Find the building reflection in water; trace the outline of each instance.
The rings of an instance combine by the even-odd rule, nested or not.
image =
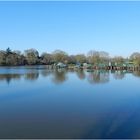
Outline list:
[[[114,79],[117,79],[115,80],[120,79],[126,78],[125,77],[126,71],[114,71],[113,73],[112,71]]]

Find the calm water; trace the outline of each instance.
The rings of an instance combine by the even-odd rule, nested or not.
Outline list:
[[[80,71],[54,70],[47,70],[42,67],[0,67],[0,138],[140,138],[140,72],[130,73],[123,71],[98,71],[90,72],[79,70]]]

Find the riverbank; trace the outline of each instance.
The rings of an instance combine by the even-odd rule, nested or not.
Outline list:
[[[89,67],[83,66],[72,65],[68,65],[65,67],[59,67],[52,65],[46,65],[45,64],[46,68],[51,69],[55,69],[59,68],[59,69],[63,68],[72,69],[80,69],[95,70],[129,70],[136,71],[140,71],[140,67],[136,66],[126,67],[128,66],[123,67],[122,65],[122,67],[118,66],[107,66],[103,67],[95,66],[94,65]]]
[[[73,65],[67,65],[64,67],[59,66],[55,65],[28,65],[16,66],[0,66],[0,68],[5,67],[10,67],[8,68],[13,67],[24,67],[28,68],[33,67],[35,66],[37,70],[38,69],[63,69],[61,68],[68,69],[80,69],[95,70],[127,70],[136,71],[140,71],[140,67],[136,66],[126,67],[128,66],[123,67],[125,66],[108,66],[102,67],[91,65],[90,67],[88,66],[79,66],[75,65],[71,64]]]

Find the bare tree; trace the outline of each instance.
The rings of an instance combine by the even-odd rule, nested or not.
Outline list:
[[[38,62],[39,54],[37,50],[33,49],[27,49],[29,50],[25,50],[25,55],[27,63],[27,64],[32,65],[39,63]]]
[[[52,54],[54,62],[58,63],[59,62],[67,63],[67,59],[68,55],[66,52],[59,50],[55,50]]]

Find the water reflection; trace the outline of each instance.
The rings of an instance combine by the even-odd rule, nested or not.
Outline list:
[[[73,71],[75,70],[59,69],[52,70],[44,69],[30,69],[28,66],[28,71],[23,71],[23,67],[22,69],[22,73],[20,67],[19,70],[21,71],[17,71],[18,69],[17,67],[15,72],[15,70],[11,69],[9,73],[9,70],[8,73],[6,68],[5,73],[0,73],[0,81],[5,81],[9,84],[12,80],[18,80],[22,78],[25,80],[34,81],[38,79],[40,75],[41,76],[44,77],[44,78],[49,76],[52,75],[52,77],[51,79],[54,84],[59,84],[63,83],[67,81],[70,75],[70,73],[76,74],[79,80],[85,80],[85,79],[91,84],[101,84],[108,83],[110,80],[110,76],[113,75],[113,78],[117,80],[120,79],[121,81],[124,77],[125,78],[126,73],[127,74],[131,72],[124,71],[115,71],[95,70],[91,72],[87,72],[86,70],[79,70]],[[140,77],[140,71],[135,71],[130,73],[133,75],[137,77]],[[4,72],[4,69],[2,69],[2,72]],[[27,69],[26,67],[25,69]]]
[[[0,138],[21,138],[25,139],[28,138],[55,138],[67,138],[71,139],[78,138],[82,139],[87,138],[87,139],[96,138],[140,138],[140,103],[140,96],[139,83],[134,76],[140,77],[140,72],[116,71],[98,71],[74,70],[59,69],[55,70],[28,68],[28,70],[23,69],[11,69],[6,71],[0,69],[0,82],[1,90],[0,99],[1,103],[0,108],[1,115],[0,116]],[[12,84],[5,87],[5,82]],[[18,80],[22,82],[14,82]],[[115,81],[119,79],[121,81]],[[43,83],[48,82],[49,84]]]
[[[19,80],[20,79],[22,75],[20,74],[0,74],[0,81],[5,81],[9,84],[11,81],[12,80]]]
[[[105,83],[109,82],[109,78],[110,74],[109,76],[109,71],[93,71],[95,72],[90,72],[87,78],[89,82],[89,83],[94,84]]]
[[[53,73],[53,71],[51,70],[43,70],[42,69],[41,74],[43,77],[47,77]]]
[[[126,73],[124,72],[126,71],[114,71],[114,74],[113,75],[116,80],[119,79],[123,79],[124,78]]]
[[[36,73],[28,73],[24,75],[26,76],[24,76],[26,80],[28,80],[32,81],[37,80],[39,76],[39,72],[34,72]]]
[[[53,76],[52,81],[56,84],[60,84],[64,82],[68,79],[67,74],[66,76],[67,72],[66,69],[57,69],[53,72]]]
[[[123,109],[121,111],[114,114],[112,112],[112,114],[110,113],[102,116],[98,116],[98,119],[94,119],[92,125],[91,123],[91,127],[88,128],[86,133],[83,136],[83,137],[88,139],[93,138],[101,138],[105,139],[112,138],[116,138],[120,139],[127,138],[135,138],[140,137],[140,134],[136,132],[138,131],[138,126],[136,125],[133,127],[129,127],[129,129],[125,130],[127,125],[130,124],[132,125],[133,122],[135,125],[138,120],[138,118],[134,116],[140,114],[136,113],[136,107],[134,110],[130,109],[130,111],[126,110],[129,112],[121,112]],[[108,116],[105,115],[109,115],[109,120],[108,117]]]
[[[133,74],[134,76],[139,77],[140,77],[140,71],[134,71]]]
[[[78,77],[80,80],[84,80],[86,77],[85,71],[80,69],[81,70],[77,70],[76,73]]]

